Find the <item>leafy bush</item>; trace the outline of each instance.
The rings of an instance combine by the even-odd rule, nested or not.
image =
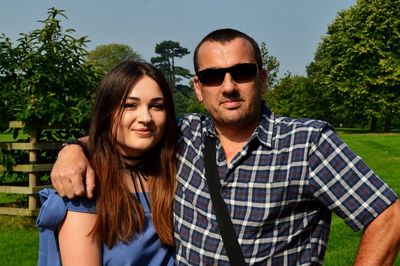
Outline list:
[[[43,128],[58,128],[62,131],[51,131],[61,134],[64,138],[82,135],[84,130],[88,127],[91,107],[95,89],[100,77],[98,69],[92,65],[85,62],[87,53],[85,47],[88,41],[86,37],[76,38],[71,35],[74,31],[73,29],[63,30],[59,17],[67,18],[62,10],[50,8],[46,19],[39,22],[43,23],[43,28],[35,30],[27,34],[20,32],[20,37],[15,45],[3,34],[0,38],[0,111],[1,115],[0,122],[3,128],[7,127],[9,120],[19,120],[25,124],[24,132],[39,132]]]
[[[0,37],[0,133],[9,126],[9,121],[16,120],[23,122],[24,128],[8,129],[7,134],[12,132],[15,142],[20,135],[34,135],[38,141],[47,141],[62,140],[82,136],[88,127],[95,89],[103,73],[91,63],[86,62],[87,52],[85,48],[88,41],[86,37],[76,38],[72,36],[74,29],[63,30],[60,18],[67,19],[63,11],[55,8],[50,8],[46,19],[42,21],[43,27],[28,33],[20,33],[20,37],[14,45],[11,40],[3,34]],[[6,171],[0,176],[0,182],[22,181],[26,180],[26,175],[19,175],[9,172],[11,165],[18,163],[27,163],[28,155],[26,151],[14,150],[0,150],[0,163],[4,166]],[[37,154],[42,163],[55,161],[55,151],[43,151]]]

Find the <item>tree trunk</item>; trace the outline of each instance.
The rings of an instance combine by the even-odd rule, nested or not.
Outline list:
[[[391,115],[387,115],[389,116],[385,117],[384,128],[384,132],[390,132],[391,130],[391,126],[392,118],[391,120],[392,116]]]
[[[372,117],[369,131],[372,132],[376,132],[377,130],[377,119],[376,117]]]

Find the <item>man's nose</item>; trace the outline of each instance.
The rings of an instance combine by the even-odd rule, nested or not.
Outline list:
[[[224,79],[224,80],[222,84],[222,92],[229,93],[235,90],[236,88],[236,84],[230,73],[226,73]]]

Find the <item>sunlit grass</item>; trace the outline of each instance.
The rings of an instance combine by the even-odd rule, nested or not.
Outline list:
[[[6,266],[33,265],[37,265],[38,247],[39,235],[38,231],[34,225],[35,218],[29,217],[24,217],[0,215],[0,265]]]

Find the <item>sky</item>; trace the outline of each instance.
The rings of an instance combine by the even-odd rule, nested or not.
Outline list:
[[[280,64],[280,75],[287,72],[299,75],[306,75],[306,66],[313,61],[315,51],[322,38],[327,32],[328,25],[332,23],[340,10],[346,9],[355,4],[356,0],[200,0],[58,0],[0,0],[0,34],[4,34],[15,42],[20,33],[28,33],[43,26],[38,20],[44,20],[47,16],[48,9],[52,7],[64,10],[68,20],[62,20],[61,24],[65,29],[70,28],[76,30],[74,37],[88,36],[87,50],[92,50],[98,45],[115,43],[128,45],[144,59],[148,61],[155,56],[154,49],[156,44],[166,40],[178,41],[182,47],[188,48],[191,54],[177,61],[177,65],[183,66],[193,72],[192,60],[192,52],[199,41],[207,34],[213,30],[221,28],[232,28],[245,32],[256,40],[259,44],[266,43],[269,53],[277,58]]]

